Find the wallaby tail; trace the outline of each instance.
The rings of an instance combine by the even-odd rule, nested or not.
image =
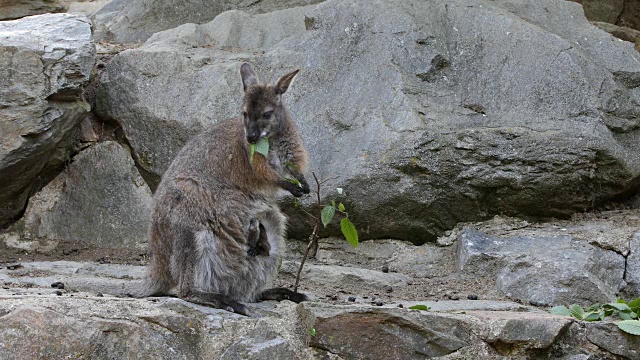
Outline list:
[[[161,280],[148,277],[142,279],[128,280],[110,278],[90,277],[70,277],[65,279],[61,279],[65,284],[65,288],[92,293],[97,293],[138,298],[142,298],[157,295],[163,295],[168,294],[170,288],[168,284]]]

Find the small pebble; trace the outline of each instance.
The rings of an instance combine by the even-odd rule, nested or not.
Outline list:
[[[388,285],[387,285],[385,286],[384,287],[384,291],[388,293],[394,292],[393,291],[393,290],[392,286]]]
[[[368,296],[363,296],[363,299],[368,299]]]
[[[381,301],[378,301],[374,304],[377,306],[382,306],[385,304]]]
[[[352,296],[350,297],[348,297],[348,301],[351,302],[355,302],[356,298]]]
[[[54,292],[56,293],[55,294],[58,296],[62,296],[62,291],[58,290]]]
[[[478,296],[476,295],[468,295],[467,298],[469,300],[478,300]]]
[[[403,308],[403,304],[398,304],[397,307],[402,308]]]
[[[460,298],[461,297],[457,294],[452,292],[446,292],[445,295],[449,300],[459,300]]]
[[[102,297],[105,296],[101,293],[97,293],[96,296],[98,297]]]
[[[387,273],[389,272],[389,268],[388,265],[383,265],[382,267],[382,271],[383,273]]]
[[[60,289],[64,289],[64,283],[60,282],[55,282],[51,284],[51,287],[54,288]]]

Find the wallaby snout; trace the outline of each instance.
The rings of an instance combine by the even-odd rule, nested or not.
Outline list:
[[[257,143],[260,139],[260,132],[257,130],[253,130],[251,131],[247,130],[247,140],[250,144],[254,144]]]

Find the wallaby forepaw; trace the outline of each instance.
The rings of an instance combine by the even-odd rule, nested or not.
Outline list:
[[[305,178],[303,178],[299,180],[301,185],[302,191],[305,194],[309,194],[310,192],[310,187]]]
[[[255,248],[250,248],[247,250],[247,254],[252,257],[258,256],[257,255],[257,249]]]
[[[295,197],[300,197],[304,195],[305,194],[304,189],[296,185],[296,186],[289,189],[290,193]]]

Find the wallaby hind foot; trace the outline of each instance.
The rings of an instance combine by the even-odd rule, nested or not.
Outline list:
[[[179,297],[186,301],[200,305],[207,306],[228,311],[247,316],[249,316],[249,311],[247,307],[241,303],[227,296],[219,294],[196,291],[192,291],[184,296]]]
[[[286,288],[272,288],[263,291],[260,296],[260,301],[273,300],[278,301],[289,300],[298,303],[310,300],[308,296],[304,294],[296,292]]]

